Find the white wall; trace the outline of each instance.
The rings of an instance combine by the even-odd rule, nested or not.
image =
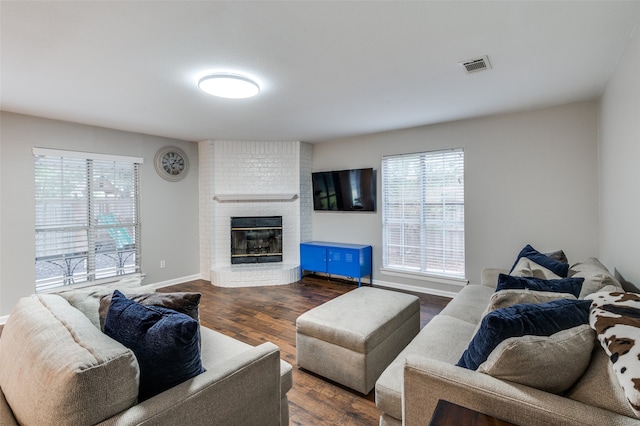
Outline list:
[[[429,288],[438,291],[457,291],[460,287],[380,275],[381,260],[380,169],[382,155],[406,153],[460,147],[465,150],[465,216],[466,238],[466,278],[474,283],[478,283],[482,267],[510,267],[518,251],[528,242],[541,251],[563,249],[572,263],[598,254],[597,101],[591,101],[520,113],[516,113],[361,136],[313,145],[313,171],[374,167],[378,172],[378,209],[376,213],[313,212],[313,240],[369,244],[373,245],[374,281]]]
[[[141,169],[142,265],[146,276],[145,283],[183,281],[183,277],[199,276],[198,229],[198,167],[197,144],[176,140],[2,112],[0,116],[0,215],[0,316],[8,314],[18,299],[33,293],[35,289],[34,254],[34,197],[33,158],[31,150],[32,146],[143,157],[145,161]],[[181,147],[190,159],[191,170],[185,179],[179,182],[169,182],[156,175],[153,162],[155,152],[166,144]],[[159,269],[160,260],[166,260],[166,269]]]
[[[637,72],[640,67],[640,29],[636,29],[622,57],[607,84],[601,98],[600,111],[600,188],[601,192],[600,209],[601,218],[600,235],[601,242],[600,258],[610,270],[616,270],[628,281],[640,289],[640,122],[640,79]]]

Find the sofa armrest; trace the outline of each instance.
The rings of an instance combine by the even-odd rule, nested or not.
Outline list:
[[[506,269],[496,268],[484,268],[481,273],[481,285],[496,289],[499,273],[507,274],[510,272]]]
[[[638,420],[560,396],[525,386],[497,379],[485,374],[455,366],[444,362],[408,354],[404,371],[403,411],[404,426],[424,425],[425,419],[430,419],[438,401],[442,399],[522,426],[549,424],[576,425],[601,425],[605,424],[626,425],[638,425]]]
[[[267,342],[241,353],[234,357],[212,367],[203,373],[153,397],[99,424],[100,426],[115,425],[155,425],[178,424],[194,426],[218,424],[231,425],[246,425],[250,424],[279,425],[281,397],[280,386],[280,351],[276,345]]]

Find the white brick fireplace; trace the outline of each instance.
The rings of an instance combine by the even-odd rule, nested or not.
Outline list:
[[[214,285],[226,287],[242,287],[286,284],[299,280],[299,242],[310,240],[312,205],[311,182],[311,145],[302,142],[244,141],[204,141],[199,143],[200,222],[200,255],[201,275]],[[283,261],[279,263],[245,264],[231,265],[230,223],[233,216],[282,216]]]

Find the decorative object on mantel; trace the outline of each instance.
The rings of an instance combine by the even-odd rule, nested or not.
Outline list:
[[[174,182],[181,180],[187,175],[189,167],[189,161],[187,156],[184,151],[179,148],[172,146],[165,146],[157,151],[154,160],[155,169],[160,176],[166,180]]]
[[[293,201],[298,198],[298,194],[288,193],[264,193],[262,194],[217,194],[213,197],[215,201],[222,202],[241,202],[264,201]]]

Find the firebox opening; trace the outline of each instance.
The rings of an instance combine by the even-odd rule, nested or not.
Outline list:
[[[282,262],[282,216],[270,216],[266,217],[231,217],[231,264]]]

